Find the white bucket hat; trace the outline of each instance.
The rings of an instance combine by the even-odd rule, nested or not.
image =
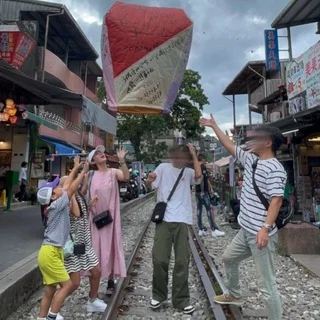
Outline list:
[[[104,146],[100,145],[98,146],[93,150],[90,152],[87,158],[87,159],[90,164],[93,160],[93,158],[96,152],[100,152],[104,153],[106,149],[105,148]]]

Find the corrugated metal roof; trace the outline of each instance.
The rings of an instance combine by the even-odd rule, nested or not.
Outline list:
[[[40,1],[15,0],[2,0],[2,6],[0,16],[1,20],[6,21],[18,21],[20,18],[20,11],[34,11],[55,12],[59,12],[63,6],[63,5]]]
[[[272,22],[271,27],[278,29],[295,26],[312,23],[320,21],[320,0],[291,0],[289,4],[285,7],[276,19]]]
[[[56,13],[64,11],[62,16],[55,16],[50,19],[50,25],[56,28],[59,31],[60,41],[62,37],[69,38],[72,42],[69,46],[76,50],[78,49],[79,53],[83,52],[87,56],[87,60],[96,60],[99,56],[97,52],[92,45],[78,24],[69,11],[64,5],[55,3],[41,1],[27,0],[2,0],[1,5],[0,20],[8,22],[15,22],[21,20],[37,20],[42,29],[45,30],[45,25],[46,15],[49,13]],[[52,35],[50,41],[58,41]],[[61,47],[61,40],[57,45]],[[84,56],[82,60],[86,60]]]

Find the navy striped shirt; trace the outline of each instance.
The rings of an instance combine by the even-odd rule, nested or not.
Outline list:
[[[259,231],[265,222],[267,214],[267,212],[257,195],[253,187],[252,179],[253,171],[252,165],[257,160],[256,156],[247,152],[236,146],[236,160],[240,162],[244,168],[244,181],[241,195],[240,208],[240,213],[238,219],[240,226],[249,232],[255,234]],[[271,201],[272,197],[283,197],[287,174],[281,163],[275,158],[258,161],[255,176],[255,180],[258,187],[269,202]],[[277,229],[275,224],[270,235],[276,233]]]

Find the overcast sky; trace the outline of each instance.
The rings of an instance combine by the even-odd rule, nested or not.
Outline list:
[[[289,0],[126,0],[122,2],[153,6],[178,7],[183,8],[194,22],[194,30],[193,41],[188,68],[199,71],[202,76],[202,84],[211,104],[205,107],[205,115],[212,111],[217,120],[225,129],[229,129],[233,126],[232,113],[232,104],[223,97],[221,93],[248,61],[265,59],[264,46],[264,29],[269,29],[272,22],[289,2]],[[65,4],[74,16],[95,48],[100,54],[100,39],[103,16],[115,1],[109,0],[50,0],[50,2],[59,2]],[[292,28],[292,39],[294,56],[301,54],[313,44],[320,40],[319,35],[315,35],[316,24]],[[247,96],[237,96],[236,110],[238,123],[248,124]],[[284,38],[280,43],[281,48],[288,49]],[[286,30],[280,30],[278,35],[286,35]],[[255,116],[252,121],[259,121],[259,117]],[[286,53],[282,53],[282,58],[287,58]]]

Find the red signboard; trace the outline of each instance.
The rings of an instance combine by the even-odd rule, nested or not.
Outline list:
[[[0,58],[17,68],[21,67],[36,45],[35,41],[25,33],[20,31],[17,26],[1,26],[3,27],[0,30]],[[8,27],[8,30],[3,30],[7,27]]]

